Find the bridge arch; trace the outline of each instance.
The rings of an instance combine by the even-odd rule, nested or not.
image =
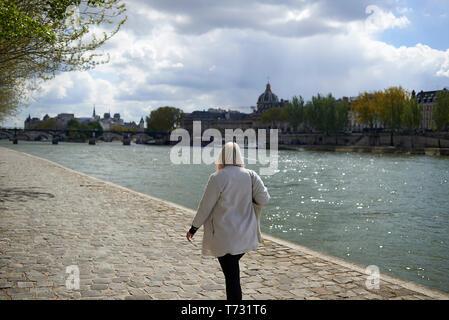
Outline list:
[[[122,141],[124,136],[125,135],[119,134],[121,133],[111,132],[103,132],[103,134],[97,139],[107,142],[118,141]]]
[[[11,140],[13,138],[14,134],[6,131],[1,131],[0,129],[0,139],[7,139]]]
[[[27,131],[20,134],[26,136],[27,136],[29,140],[34,141],[50,140],[53,138],[53,134],[51,132],[43,131],[35,131],[29,130],[31,131]]]

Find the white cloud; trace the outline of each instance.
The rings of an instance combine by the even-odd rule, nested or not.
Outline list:
[[[397,7],[396,10],[398,13],[403,15],[408,14],[414,12],[413,8],[405,7]]]
[[[441,58],[442,62],[440,65],[440,69],[437,71],[436,75],[439,76],[449,78],[449,48]]]
[[[378,7],[374,5],[370,5],[365,9],[366,14],[369,14],[368,18],[364,21],[365,30],[370,33],[378,32],[392,28],[398,27],[403,28],[410,24],[410,22],[406,16],[403,16],[398,18],[391,12],[387,12]]]

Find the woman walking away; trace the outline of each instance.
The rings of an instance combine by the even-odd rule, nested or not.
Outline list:
[[[217,160],[216,171],[210,175],[207,185],[191,227],[186,236],[187,240],[191,240],[198,228],[204,225],[204,231],[202,245],[202,255],[217,257],[225,277],[227,300],[242,300],[242,295],[240,283],[239,260],[246,252],[258,249],[258,224],[252,202],[262,206],[268,203],[270,196],[260,177],[252,170],[245,169],[239,146],[233,142],[228,142],[222,149]]]

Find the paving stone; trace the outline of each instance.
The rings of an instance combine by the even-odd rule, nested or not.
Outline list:
[[[205,290],[223,290],[224,288],[224,286],[223,285],[213,284],[207,284],[205,285],[201,285],[201,288]]]
[[[57,297],[54,293],[50,292],[40,292],[42,293],[37,293],[36,296],[37,298],[42,299],[56,299]]]
[[[109,285],[109,289],[116,291],[119,290],[124,290],[128,287],[124,284],[116,283],[112,283],[110,284]]]
[[[128,288],[129,293],[132,295],[137,295],[137,296],[141,295],[145,295],[145,291],[141,289],[133,288]]]
[[[304,289],[292,289],[294,290],[290,290],[290,294],[291,293],[296,296],[299,297],[304,297],[308,295],[308,291]]]
[[[129,280],[128,285],[130,285],[132,287],[136,288],[140,288],[145,287],[145,283],[142,282],[130,281]]]
[[[150,295],[155,299],[164,300],[168,300],[179,299],[179,296],[177,294],[173,293],[157,293]]]
[[[146,295],[132,295],[131,296],[127,296],[126,295],[125,300],[151,300],[151,297]]]
[[[93,284],[110,284],[111,282],[111,280],[109,279],[94,279],[92,280]]]
[[[0,289],[5,289],[10,288],[12,287],[12,283],[8,282],[0,282]]]
[[[330,293],[330,291],[323,287],[317,287],[315,288],[314,288],[309,289],[319,295],[326,295]]]
[[[349,283],[353,281],[353,279],[348,278],[344,278],[334,277],[333,280],[338,283],[341,284],[345,284]]]
[[[31,281],[42,281],[46,279],[47,277],[46,275],[40,272],[33,270],[29,272],[25,272],[27,278]]]
[[[80,293],[82,298],[83,297],[98,297],[102,296],[102,295],[101,291],[95,290],[89,290],[85,291],[81,291]]]
[[[197,297],[197,294],[188,292],[182,292],[178,293],[179,297],[183,299],[193,299]]]
[[[108,289],[108,285],[106,284],[94,284],[90,286],[91,290],[104,290]]]
[[[7,279],[11,282],[12,281],[24,281],[25,279],[24,275],[22,274],[15,274],[11,273],[7,275]]]
[[[13,300],[26,300],[33,299],[34,297],[34,295],[30,293],[19,293],[15,294],[11,294],[10,296],[12,299]]]
[[[17,287],[20,288],[30,288],[34,286],[35,285],[31,282],[17,282]]]

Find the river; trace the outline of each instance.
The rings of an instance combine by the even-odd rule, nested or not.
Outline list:
[[[272,198],[270,202],[263,210],[262,231],[287,240],[363,265],[377,265],[382,272],[448,292],[449,286],[449,158],[412,155],[342,153],[303,151],[279,151],[279,171],[271,176],[262,176]],[[46,142],[32,142],[20,141],[16,146],[6,140],[0,140],[0,145],[48,159],[78,171],[145,193],[196,209],[200,200],[209,175],[214,171],[214,165],[175,165],[170,160],[170,147],[137,145],[124,146],[120,143],[99,143],[94,146],[76,143],[60,143],[56,145]],[[257,169],[257,165],[248,165],[253,169]]]

